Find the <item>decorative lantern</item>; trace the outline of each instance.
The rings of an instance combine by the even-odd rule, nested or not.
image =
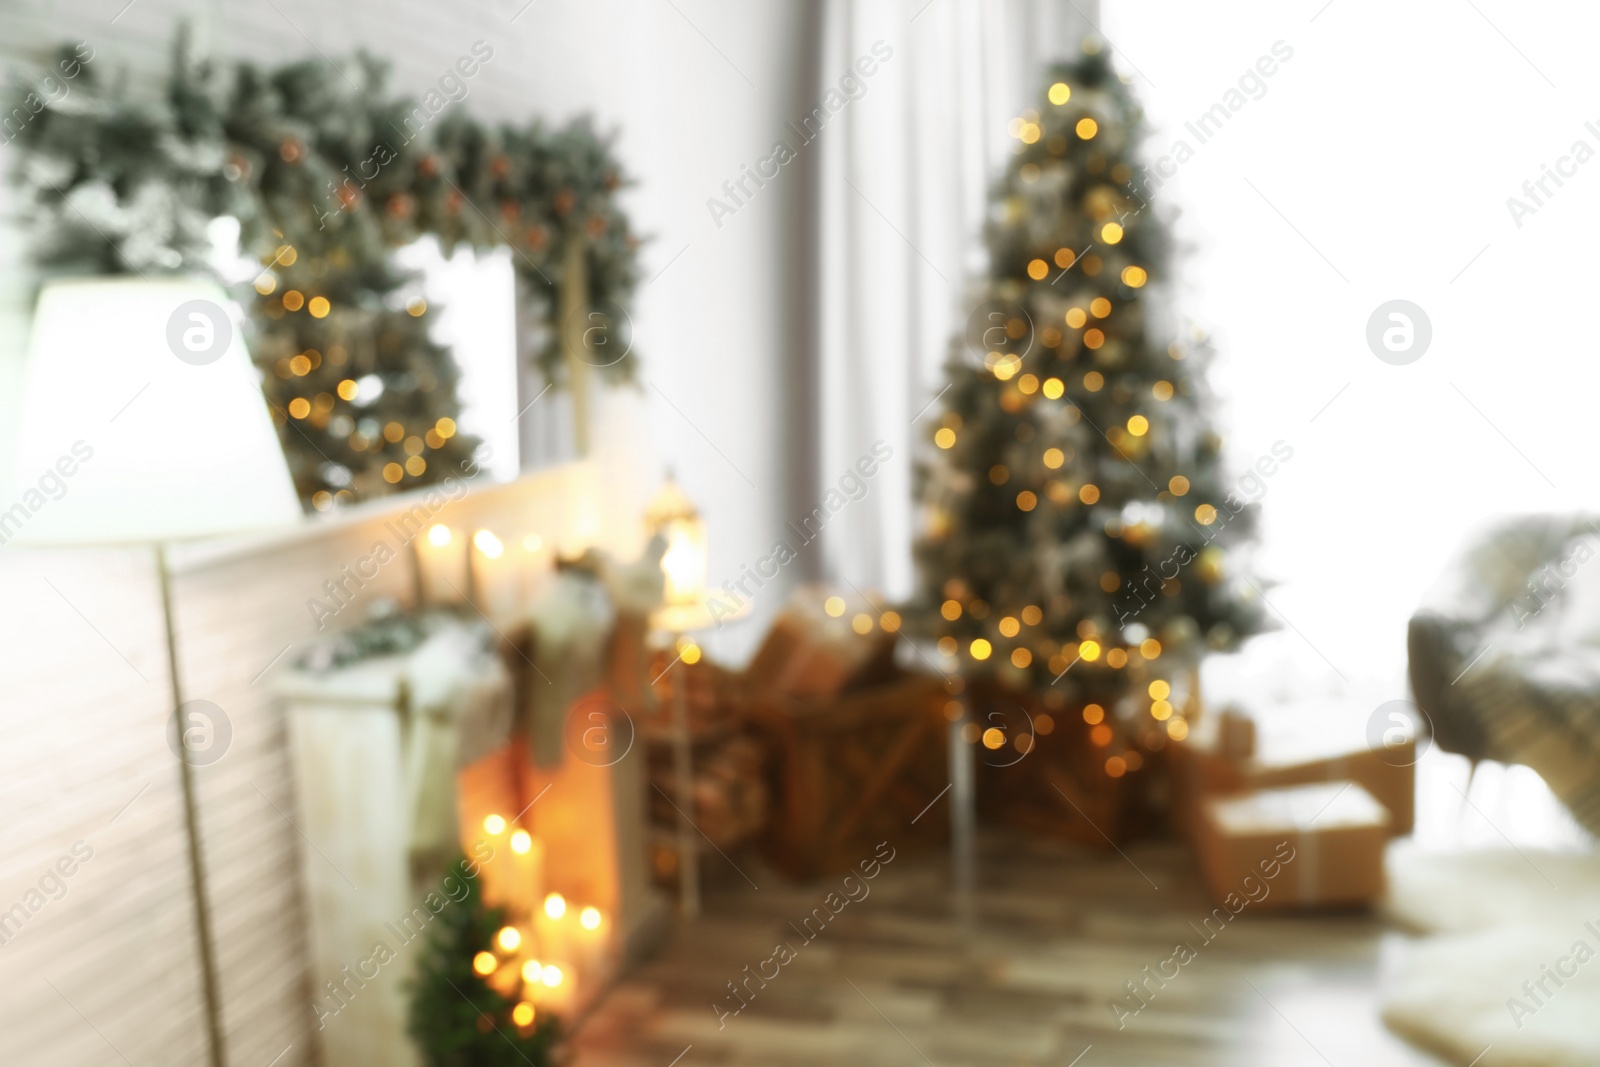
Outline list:
[[[706,526],[698,511],[670,474],[646,510],[646,524],[651,533],[662,538],[665,544],[661,565],[664,577],[664,599],[667,611],[688,614],[686,610],[702,605],[705,600],[708,552]]]

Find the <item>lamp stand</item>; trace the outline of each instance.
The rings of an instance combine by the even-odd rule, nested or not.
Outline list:
[[[170,685],[170,694],[175,724],[179,767],[202,978],[211,1067],[226,1067],[226,1058],[221,1023],[220,997],[216,975],[214,948],[198,819],[197,791],[193,767],[184,756],[184,726],[179,714],[184,702],[177,647],[170,572],[165,543],[156,543],[155,552],[164,622]]]
[[[677,835],[678,842],[681,913],[687,918],[694,918],[699,914],[700,904],[698,859],[693,824],[687,809],[694,805],[691,729],[690,730],[686,672],[682,672],[672,687],[673,720],[671,732],[674,773],[679,798]],[[683,635],[675,634],[669,649],[677,645]]]

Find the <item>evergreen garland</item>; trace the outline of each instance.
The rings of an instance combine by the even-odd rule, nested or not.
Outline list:
[[[318,510],[471,472],[475,441],[455,431],[457,370],[448,350],[429,338],[429,309],[415,296],[416,280],[392,262],[392,249],[433,233],[447,256],[458,246],[512,248],[525,322],[539,323],[533,363],[558,388],[566,378],[556,297],[574,250],[581,256],[591,309],[626,309],[637,280],[637,242],[616,200],[623,177],[607,143],[582,120],[553,131],[541,125],[487,127],[431,92],[420,102],[389,93],[386,64],[362,55],[350,79],[319,58],[267,70],[242,62],[225,68],[193,60],[180,33],[169,78],[159,99],[140,100],[94,65],[85,63],[68,93],[34,115],[15,135],[21,151],[14,176],[32,210],[34,256],[43,273],[164,273],[208,270],[209,224],[222,215],[239,220],[241,247],[264,265],[249,295],[251,345],[300,495]],[[627,354],[601,371],[614,380],[632,380],[636,361]]]

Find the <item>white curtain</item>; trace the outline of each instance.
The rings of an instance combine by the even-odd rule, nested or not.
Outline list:
[[[1013,147],[1006,123],[1037,99],[1049,63],[1076,54],[1098,15],[1093,0],[831,0],[823,4],[816,100],[803,105],[829,114],[814,140],[817,355],[811,398],[812,450],[792,502],[804,515],[825,502],[831,489],[846,499],[823,528],[821,570],[827,578],[901,597],[912,587],[912,465],[927,419],[936,415],[949,343],[972,303],[972,283],[985,269],[982,227],[989,185]],[[893,452],[870,477],[860,477],[859,463],[880,441]],[[865,483],[865,495],[855,488],[852,471]]]

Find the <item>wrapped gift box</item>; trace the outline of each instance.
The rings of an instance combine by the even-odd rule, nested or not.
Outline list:
[[[1390,815],[1390,833],[1408,834],[1414,826],[1414,741],[1376,751],[1366,746],[1364,717],[1346,703],[1297,705],[1251,716],[1254,731],[1229,722],[1242,713],[1233,712],[1200,718],[1186,741],[1173,745],[1173,764],[1180,797],[1186,802],[1178,809],[1185,829],[1194,830],[1192,815],[1202,798],[1259,789],[1344,780],[1354,780],[1383,805]]]
[[[838,593],[815,585],[800,587],[780,613],[745,671],[756,686],[769,693],[804,699],[832,698],[842,693],[885,682],[896,676],[894,661],[896,634],[881,627],[881,609],[856,595],[840,596],[846,608],[838,617],[828,615],[824,604]],[[859,616],[867,617],[863,633],[854,626]]]
[[[1391,822],[1388,810],[1360,785],[1347,780],[1204,798],[1198,809],[1196,848],[1204,879],[1214,901],[1235,913],[1244,909],[1370,904],[1384,892],[1383,859]]]

